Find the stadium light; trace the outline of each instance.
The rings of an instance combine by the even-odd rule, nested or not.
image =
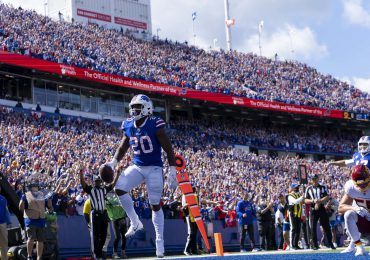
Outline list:
[[[226,36],[227,50],[230,51],[232,49],[231,34],[230,26],[227,25],[227,21],[229,21],[230,20],[229,15],[229,4],[228,0],[224,0],[225,16],[225,24]]]
[[[291,59],[293,59],[294,55],[293,40],[293,36],[294,30],[291,28],[290,28],[288,33],[289,35],[290,41],[291,55],[292,55]]]
[[[47,12],[48,0],[44,0],[44,16],[46,17],[47,16]]]
[[[259,48],[260,56],[262,56],[262,52],[261,37],[263,31],[264,23],[264,22],[265,21],[261,20],[258,26],[258,30],[259,34],[258,33],[259,39]]]
[[[216,45],[218,41],[219,40],[215,38],[214,40],[213,38],[213,49],[215,50],[216,49]]]

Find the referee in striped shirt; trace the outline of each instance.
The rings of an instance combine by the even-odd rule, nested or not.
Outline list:
[[[309,221],[311,233],[312,243],[312,249],[316,250],[320,247],[318,246],[317,231],[317,223],[320,219],[320,224],[324,231],[327,238],[328,243],[331,249],[336,249],[332,242],[332,235],[331,233],[328,214],[323,205],[329,200],[329,195],[326,186],[319,184],[318,175],[314,175],[312,178],[312,184],[306,188],[305,195],[305,203],[310,205],[310,212]]]
[[[80,178],[81,185],[84,191],[89,194],[91,206],[91,227],[92,231],[93,247],[92,251],[94,252],[95,258],[99,260],[103,259],[103,255],[102,251],[104,246],[107,235],[107,231],[109,219],[106,208],[106,197],[108,193],[113,189],[117,182],[120,174],[118,170],[116,173],[114,179],[112,183],[108,185],[103,185],[102,181],[100,176],[94,176],[94,186],[91,186],[86,183],[84,179],[83,174],[84,169],[80,166],[79,174]]]

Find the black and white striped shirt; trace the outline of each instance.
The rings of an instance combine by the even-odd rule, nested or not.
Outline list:
[[[109,192],[113,189],[111,184],[107,186],[97,187],[88,186],[84,188],[84,191],[89,194],[90,198],[91,205],[91,209],[95,211],[104,211],[106,208],[106,203],[105,199],[108,192]]]
[[[317,200],[322,198],[326,196],[328,196],[328,190],[326,186],[318,184],[319,185],[315,186],[311,185],[306,188],[305,194],[305,198],[308,199],[313,200]],[[312,204],[313,206],[313,203]]]

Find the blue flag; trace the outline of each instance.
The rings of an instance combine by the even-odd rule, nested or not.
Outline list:
[[[194,21],[197,17],[197,13],[195,12],[193,12],[192,15],[192,20]]]

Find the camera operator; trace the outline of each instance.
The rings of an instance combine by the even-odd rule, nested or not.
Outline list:
[[[43,253],[43,243],[45,239],[46,220],[45,207],[46,209],[46,202],[49,213],[53,211],[51,199],[45,199],[43,192],[39,190],[39,183],[35,181],[31,180],[29,186],[29,190],[22,197],[19,206],[20,211],[24,211],[24,219],[26,230],[27,238],[27,248],[28,260],[32,260],[32,255],[34,243],[36,240],[37,250],[37,260],[41,260]]]

